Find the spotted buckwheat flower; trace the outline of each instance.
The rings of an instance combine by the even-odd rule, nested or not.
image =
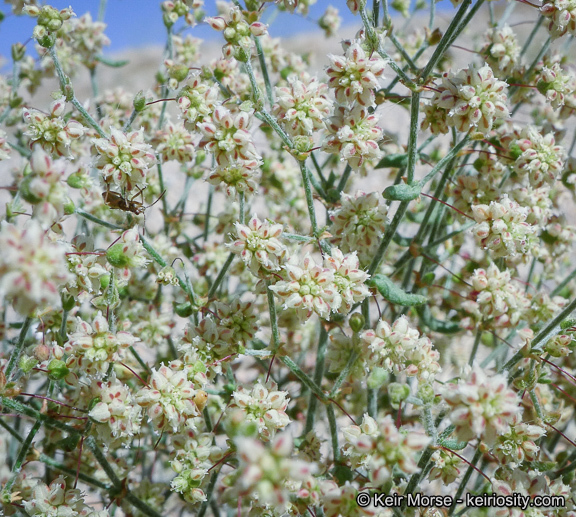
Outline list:
[[[69,356],[67,360],[67,367],[73,370],[78,370],[88,375],[101,377],[105,375],[110,365],[122,361],[126,354],[128,348],[134,345],[139,340],[130,333],[125,331],[111,332],[107,320],[99,311],[91,324],[77,317],[75,331],[69,335],[69,339],[64,345],[64,350]]]
[[[360,105],[366,107],[373,106],[375,99],[374,90],[379,87],[378,79],[382,77],[387,62],[375,52],[370,58],[367,54],[358,42],[354,42],[347,49],[344,56],[328,55],[331,64],[326,71],[329,78],[328,85],[334,89],[337,102],[341,104],[351,104],[356,102]]]
[[[31,220],[22,229],[5,221],[0,222],[0,277],[0,291],[6,299],[11,300],[16,311],[25,315],[32,315],[35,311],[51,306],[60,306],[59,288],[68,282],[72,276],[68,270],[64,247],[50,241],[44,231],[36,220]]]
[[[218,325],[220,329],[220,333],[219,338],[228,343],[233,345],[238,344],[246,345],[249,340],[253,338],[258,329],[258,316],[254,313],[255,307],[252,302],[244,302],[237,299],[233,299],[229,303],[219,302],[214,303],[215,312],[218,318]]]
[[[314,312],[324,319],[329,319],[331,312],[337,311],[341,304],[342,299],[334,282],[334,273],[331,269],[317,265],[313,258],[308,254],[300,261],[293,256],[288,263],[283,266],[286,280],[277,282],[269,287],[284,303],[284,307],[296,309],[301,316],[308,317]]]
[[[279,119],[288,133],[292,135],[311,135],[316,131],[324,128],[332,103],[327,96],[327,86],[313,78],[305,83],[293,76],[289,80],[288,87],[276,87],[276,102],[273,107],[273,112]]]
[[[485,56],[487,63],[492,69],[497,77],[503,79],[510,75],[518,66],[520,54],[520,47],[518,43],[516,35],[510,26],[506,24],[502,27],[490,28],[485,35],[487,42],[480,52]]]
[[[249,495],[257,500],[259,505],[271,505],[281,514],[287,509],[289,502],[289,496],[288,487],[292,484],[306,480],[317,471],[316,465],[296,458],[293,452],[293,440],[286,432],[277,435],[271,443],[266,446],[261,442],[253,439],[242,437],[236,438],[236,445],[240,462],[239,469],[225,479],[224,483],[231,487],[231,491],[244,499]]]
[[[432,456],[431,459],[433,466],[428,475],[429,479],[432,480],[441,479],[444,484],[448,485],[456,480],[460,474],[463,463],[459,457],[449,452],[442,450],[436,450]]]
[[[472,316],[463,320],[462,325],[466,328],[474,328],[477,323],[490,328],[515,328],[525,315],[529,305],[528,300],[524,294],[524,290],[519,288],[512,283],[510,270],[501,271],[495,264],[491,264],[487,269],[476,269],[470,280],[473,290],[462,304],[462,308]]]
[[[375,330],[370,329],[365,331],[360,335],[367,364],[372,368],[379,367],[396,374],[404,373],[408,376],[416,376],[423,381],[432,381],[441,368],[438,362],[440,355],[433,347],[432,343],[428,337],[420,335],[417,329],[411,328],[406,317],[402,316],[391,325],[384,320],[380,320]]]
[[[386,217],[388,208],[381,195],[375,192],[367,193],[358,190],[355,195],[342,194],[340,207],[330,213],[330,219],[333,223],[330,230],[334,237],[334,242],[338,244],[341,250],[346,253],[357,251],[361,263],[366,263],[372,258],[378,247],[382,235],[386,228],[388,221]]]
[[[569,32],[572,36],[576,35],[576,0],[545,0],[540,9],[543,16],[549,19],[548,29],[553,39],[558,38]]]
[[[20,191],[24,199],[34,205],[33,215],[48,227],[64,215],[64,206],[68,199],[66,186],[63,180],[65,172],[66,164],[64,160],[53,160],[40,146],[36,146],[30,158],[30,165],[31,173],[26,176],[20,186]]]
[[[207,401],[206,392],[198,388],[196,383],[189,380],[185,371],[175,371],[168,366],[163,365],[158,369],[152,369],[152,374],[148,386],[141,389],[136,393],[136,402],[147,410],[147,414],[156,428],[162,431],[176,431],[183,428],[187,421],[201,415]]]
[[[239,223],[235,224],[237,240],[227,245],[233,253],[238,254],[254,275],[259,276],[267,275],[271,272],[275,271],[279,271],[284,262],[287,257],[288,251],[285,245],[283,245],[279,239],[283,231],[282,225],[272,224],[268,221],[260,221],[254,214],[246,226]]]
[[[378,509],[372,504],[366,507],[360,507],[357,502],[357,498],[360,492],[358,486],[347,481],[342,485],[338,485],[335,481],[329,480],[324,480],[321,484],[322,500],[324,507],[324,512],[326,517],[356,517],[380,515],[382,508]],[[360,0],[348,0],[349,4],[355,1],[356,3]],[[382,517],[390,517],[385,512]]]
[[[240,160],[249,161],[262,159],[257,152],[248,129],[251,121],[251,115],[246,112],[233,113],[223,106],[218,106],[210,117],[198,124],[198,129],[204,134],[200,144],[213,153],[218,164],[225,165]]]
[[[570,109],[576,109],[576,97],[574,93],[576,89],[576,78],[575,74],[568,70],[564,70],[559,63],[555,62],[550,67],[544,66],[537,76],[537,89],[544,95],[552,107],[557,110],[565,106]]]
[[[378,160],[382,154],[378,144],[383,136],[382,129],[377,126],[378,120],[376,114],[370,114],[366,108],[356,103],[352,109],[339,105],[335,110],[334,115],[329,119],[328,126],[329,133],[323,145],[323,150],[328,153],[339,155],[341,161],[346,161],[352,168],[357,170],[367,161]]]
[[[442,394],[444,399],[451,409],[449,418],[456,427],[455,432],[459,440],[467,441],[477,437],[490,446],[494,445],[498,436],[510,431],[510,425],[522,411],[519,398],[516,392],[509,388],[506,377],[501,374],[488,376],[477,364],[465,370],[457,384],[451,383],[443,387]]]
[[[492,70],[488,65],[478,68],[471,64],[470,68],[460,70],[455,74],[448,72],[444,73],[440,84],[430,102],[446,112],[446,123],[460,131],[467,131],[472,128],[485,135],[489,133],[493,127],[495,120],[507,118],[509,114],[507,104],[506,83],[497,79]],[[426,123],[422,122],[424,128]]]
[[[84,135],[86,130],[82,124],[73,120],[65,121],[63,117],[66,106],[65,98],[60,98],[52,103],[49,115],[35,109],[23,108],[22,114],[27,127],[24,134],[29,137],[31,141],[31,145],[38,144],[47,152],[56,156],[64,156],[71,157],[69,149],[72,140],[77,139]]]
[[[498,202],[494,201],[487,205],[478,205],[472,206],[473,216],[477,224],[473,229],[477,242],[485,249],[491,250],[492,257],[514,257],[517,253],[524,254],[528,253],[534,244],[536,228],[526,223],[527,211],[505,195]]]
[[[290,423],[290,419],[285,412],[290,399],[287,397],[288,393],[283,391],[278,391],[277,386],[271,382],[265,385],[257,383],[249,389],[242,387],[238,387],[236,391],[232,394],[233,402],[231,407],[240,409],[248,422],[253,422],[257,427],[258,434],[262,440],[268,441],[275,436],[276,431],[285,427]]]
[[[76,58],[89,68],[94,68],[97,63],[97,57],[103,54],[103,47],[110,45],[110,39],[103,33],[107,26],[105,23],[98,21],[93,21],[91,14],[88,12],[78,18],[71,19],[69,25],[69,29],[64,33],[63,40],[73,47]]]
[[[2,130],[0,130],[0,161],[9,159],[11,153],[11,149],[8,143],[7,137],[6,133]]]
[[[59,10],[49,5],[45,5],[41,7],[33,5],[26,5],[22,11],[29,16],[34,17],[38,19],[37,24],[33,30],[33,37],[42,47],[49,48],[55,45],[58,31],[62,28],[64,22],[68,20],[75,15],[71,7]]]
[[[334,276],[334,283],[342,299],[342,303],[338,311],[344,314],[348,314],[354,304],[361,302],[370,295],[369,288],[364,284],[369,277],[367,273],[360,269],[359,261],[355,252],[345,256],[338,248],[333,247],[330,252],[330,256],[326,255],[324,259],[324,266],[333,270]]]
[[[255,45],[253,36],[261,36],[267,33],[267,26],[261,22],[255,21],[250,24],[246,21],[240,8],[236,6],[232,6],[225,18],[221,16],[206,18],[205,20],[213,29],[223,32],[223,36],[227,43],[222,49],[224,57],[233,57],[240,61],[245,62],[249,59],[251,52]]]
[[[104,517],[108,516],[108,512],[95,510],[84,502],[84,495],[79,489],[67,488],[65,477],[58,477],[48,485],[40,481],[36,485],[33,489],[32,499],[23,501],[24,508],[29,515],[47,517]]]
[[[119,381],[113,374],[109,381],[94,381],[92,388],[94,394],[99,400],[89,412],[90,418],[102,425],[95,425],[99,438],[106,444],[111,446],[115,442],[126,443],[140,431],[141,409],[135,402],[134,398],[128,386]]]
[[[260,162],[257,160],[231,160],[221,165],[217,165],[210,173],[207,179],[210,184],[218,186],[223,183],[227,195],[232,197],[241,192],[248,194],[254,193],[258,186],[260,178]]]
[[[517,468],[526,461],[536,461],[540,447],[535,442],[547,433],[542,426],[523,423],[518,414],[511,423],[509,431],[497,437],[497,442],[492,451],[502,465],[505,465],[512,469]]]
[[[106,257],[109,263],[116,268],[127,269],[144,267],[149,263],[149,259],[145,255],[145,249],[141,242],[137,228],[133,228],[122,233],[120,237],[116,243],[109,247],[106,253]]]
[[[331,5],[329,5],[323,15],[319,18],[318,23],[319,27],[324,30],[325,36],[328,37],[335,35],[341,25],[342,19],[339,15],[339,10]]]
[[[189,432],[183,436],[174,436],[173,443],[176,454],[170,465],[177,475],[171,482],[171,489],[176,492],[182,494],[185,500],[193,504],[207,500],[204,490],[200,487],[213,465],[223,456],[220,448],[213,444],[213,435],[207,433],[203,434],[197,434]]]
[[[392,469],[397,468],[407,474],[413,474],[419,470],[416,460],[419,452],[427,446],[430,440],[423,432],[405,428],[398,429],[391,415],[387,415],[378,422],[368,415],[364,414],[361,426],[353,425],[342,428],[345,442],[343,449],[344,455],[350,458],[353,467],[363,466],[367,470],[371,484],[374,488],[381,487],[392,478]]]
[[[533,126],[528,126],[521,131],[520,138],[512,143],[511,148],[518,153],[520,153],[514,164],[514,170],[521,176],[527,176],[531,186],[537,188],[541,186],[545,183],[551,184],[558,178],[563,169],[565,156],[565,152],[562,146],[556,145],[554,135],[550,133],[543,135]]]
[[[164,161],[174,160],[183,164],[187,162],[191,162],[194,158],[195,154],[194,141],[192,134],[183,127],[169,122],[161,129],[157,131],[154,140],[156,147],[156,152],[162,157]]]
[[[192,26],[196,23],[192,12],[192,9],[200,7],[203,2],[186,0],[167,0],[161,3],[164,24],[168,27],[170,27],[177,22],[180,17],[184,17],[187,24]]]
[[[114,185],[123,190],[130,191],[138,187],[142,188],[146,186],[146,174],[156,161],[151,145],[145,143],[142,130],[125,133],[115,128],[110,128],[111,135],[109,139],[101,138],[93,141],[99,155],[95,165],[101,172],[103,181],[108,185]]]
[[[191,130],[195,130],[197,123],[201,122],[212,113],[216,106],[218,99],[218,91],[216,87],[204,83],[199,76],[192,76],[187,82],[178,95],[178,107],[182,114],[186,127]]]

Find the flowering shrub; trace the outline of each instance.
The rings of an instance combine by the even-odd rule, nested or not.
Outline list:
[[[435,1],[416,2],[379,0],[349,0],[326,6],[316,23],[327,37],[345,37],[327,56],[299,55],[276,37],[275,10],[310,18],[313,0],[163,0],[155,13],[167,30],[167,48],[155,76],[140,92],[102,87],[101,67],[124,65],[101,55],[108,40],[102,0],[98,19],[30,0],[8,0],[14,15],[34,18],[35,29],[12,47],[12,68],[0,76],[0,168],[2,207],[0,240],[0,514],[78,517],[189,515],[380,517],[515,516],[576,517],[576,426],[574,422],[576,359],[576,274],[573,257],[576,234],[576,78],[568,47],[576,33],[576,1],[544,0],[516,22],[512,1],[502,13],[482,0],[454,0],[448,23],[437,22]],[[221,53],[210,61],[194,31],[201,23],[214,32]],[[463,504],[466,495],[516,497],[481,508]],[[85,68],[91,78],[92,98],[81,98],[74,88]],[[413,495],[446,496],[435,506],[407,503]],[[340,28],[344,8],[357,17],[356,29]],[[388,495],[395,504],[376,505],[375,494]],[[55,87],[51,101],[42,102],[38,93]],[[466,30],[481,35],[472,49]],[[412,18],[404,28],[397,15]],[[551,496],[537,507],[536,496]],[[418,27],[424,9],[427,26]]]

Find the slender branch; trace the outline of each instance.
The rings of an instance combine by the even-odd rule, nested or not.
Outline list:
[[[33,320],[33,318],[29,316],[24,321],[20,332],[18,340],[11,354],[10,359],[6,368],[4,374],[7,380],[10,381],[12,376],[13,371],[16,366],[21,354],[28,331],[29,330]]]

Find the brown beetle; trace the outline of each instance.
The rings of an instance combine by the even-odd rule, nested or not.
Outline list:
[[[139,192],[129,199],[124,197],[120,193],[108,190],[102,193],[103,198],[105,203],[109,208],[121,210],[133,213],[136,215],[142,214],[146,210],[158,202],[164,195],[165,191],[150,205],[144,207],[143,202],[135,201],[135,198],[139,195],[141,195],[143,200],[143,189],[139,188]]]

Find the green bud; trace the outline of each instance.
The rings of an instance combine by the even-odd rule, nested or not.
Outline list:
[[[106,253],[106,257],[108,261],[112,266],[120,268],[124,268],[128,267],[131,262],[130,257],[124,253],[124,243],[117,243],[108,248]]]
[[[433,387],[428,384],[424,384],[419,386],[418,392],[418,396],[425,404],[427,403],[431,403],[433,402],[435,397],[435,393]]]
[[[569,318],[560,323],[560,328],[563,330],[576,326],[576,318]]]
[[[61,295],[62,306],[64,310],[68,312],[74,308],[76,302],[75,297],[66,292],[63,292]]]
[[[12,45],[11,50],[12,59],[16,62],[22,60],[25,55],[25,50],[26,52],[25,46],[20,43],[16,43]]]
[[[106,290],[110,282],[110,274],[107,274],[100,277],[100,283],[101,289]]]
[[[512,144],[509,149],[508,155],[515,161],[518,157],[522,155],[522,151],[518,145],[516,144]]]
[[[178,316],[182,317],[183,318],[187,318],[189,317],[196,312],[190,302],[184,302],[186,303],[175,304],[174,306],[174,310]]]
[[[38,362],[36,358],[27,356],[22,356],[19,363],[19,367],[24,373],[28,373],[35,367]]]
[[[376,389],[387,383],[389,379],[389,373],[382,368],[374,368],[367,378],[367,384],[368,388],[372,389]]]
[[[68,375],[70,371],[67,367],[64,361],[56,359],[52,359],[47,368],[49,375],[50,380],[60,380],[64,378]]]
[[[350,328],[356,333],[360,332],[364,327],[365,323],[365,319],[364,316],[360,313],[357,312],[351,315],[349,320]]]
[[[142,112],[146,107],[146,98],[143,91],[141,89],[136,95],[133,102],[133,106],[135,111],[138,112]]]
[[[71,215],[75,213],[75,205],[73,201],[69,198],[67,198],[67,199],[63,206],[65,215]]]
[[[67,179],[67,183],[71,188],[78,189],[84,188],[88,185],[90,181],[88,176],[84,170],[80,170],[70,175]]]
[[[43,199],[39,197],[32,193],[30,189],[30,185],[35,176],[29,175],[25,177],[20,185],[20,193],[23,199],[32,204],[39,204]]]
[[[184,81],[188,75],[189,73],[189,68],[185,65],[177,65],[175,66],[170,68],[169,72],[169,76],[174,79],[175,79],[179,82]]]
[[[394,382],[388,385],[388,394],[390,398],[391,403],[396,407],[410,396],[410,388],[408,385]]]

